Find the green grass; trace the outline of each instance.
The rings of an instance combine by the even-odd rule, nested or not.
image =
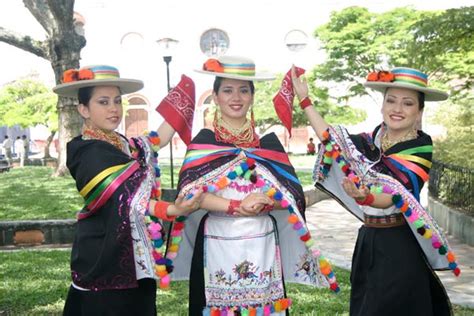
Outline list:
[[[16,220],[61,219],[74,218],[75,211],[79,210],[82,205],[82,200],[77,191],[73,179],[69,176],[56,178],[52,177],[53,169],[48,167],[27,167],[23,168],[13,168],[8,172],[0,173],[0,218],[3,220]]]
[[[53,169],[49,167],[26,167],[24,168],[13,168],[8,172],[0,173],[0,219],[5,221],[8,220],[34,220],[57,219],[73,219],[77,211],[81,209],[83,205],[83,200],[77,191],[74,181],[71,176],[59,177],[52,177]],[[166,165],[162,165],[162,184],[163,188],[170,188],[170,168]],[[311,172],[298,172],[298,176],[302,182],[303,186],[312,184],[311,176]],[[179,168],[175,166],[174,173],[174,185],[177,185]]]
[[[62,310],[70,283],[69,264],[70,249],[65,250],[31,250],[9,251],[0,252],[0,315],[60,315]],[[350,286],[349,281],[349,272],[343,269],[335,268],[336,274],[342,290],[339,294],[335,294],[327,289],[317,289],[308,286],[292,284],[287,285],[288,296],[293,300],[292,310],[294,315],[348,315]],[[159,290],[157,296],[158,315],[187,315],[188,283],[180,280],[180,282],[172,282],[171,290],[165,291]],[[460,316],[472,315],[474,310],[455,305],[455,315]]]

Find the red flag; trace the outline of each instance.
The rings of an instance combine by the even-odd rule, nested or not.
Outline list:
[[[176,87],[171,90],[168,94],[161,102],[156,109],[169,124],[176,130],[183,141],[187,146],[191,142],[192,128],[195,105],[195,85],[191,78],[184,75],[182,75],[181,80]]]
[[[284,78],[280,89],[273,99],[274,107],[277,114],[283,124],[287,129],[291,138],[292,120],[292,113],[294,96],[292,80],[291,75],[291,68],[286,74]],[[304,74],[305,70],[301,68],[295,67],[297,77]]]

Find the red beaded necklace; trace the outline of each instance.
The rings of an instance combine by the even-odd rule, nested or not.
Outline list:
[[[216,113],[214,118],[213,125],[215,131],[215,135],[216,141],[226,143],[232,144],[239,147],[244,148],[255,148],[260,146],[259,138],[255,131],[255,124],[254,120],[253,111],[251,113],[251,118],[250,122],[246,121],[242,127],[238,129],[231,130],[228,123],[222,120],[222,118]]]

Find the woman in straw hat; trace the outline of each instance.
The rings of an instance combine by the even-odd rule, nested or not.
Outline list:
[[[178,215],[183,215],[197,208],[200,196],[200,191],[191,199],[185,200],[179,195],[174,205],[160,200],[159,166],[157,161],[159,145],[167,145],[174,132],[170,125],[164,122],[157,131],[145,137],[127,139],[115,131],[123,118],[122,95],[140,90],[143,86],[143,81],[120,78],[118,70],[112,66],[100,65],[68,70],[64,73],[63,82],[52,90],[61,96],[78,98],[79,103],[77,108],[84,121],[81,134],[67,144],[67,165],[79,191],[85,200],[85,206],[77,215],[78,221],[71,256],[72,285],[69,291],[64,310],[64,315],[156,315],[156,283],[158,270],[154,267],[161,255],[159,249],[163,243],[161,220],[171,221]]]
[[[223,56],[218,59],[208,59],[199,73],[215,76],[212,97],[217,107],[212,130],[204,128],[196,135],[189,146],[180,174],[178,189],[185,194],[197,186],[202,186],[204,192],[200,210],[192,214],[185,221],[175,221],[171,229],[172,240],[168,245],[167,258],[173,260],[174,268],[173,277],[177,279],[190,278],[189,315],[266,315],[287,313],[292,301],[286,296],[284,281],[296,282],[318,286],[329,286],[337,291],[338,287],[330,266],[315,247],[304,221],[305,201],[303,191],[283,147],[274,133],[259,137],[255,130],[252,107],[255,92],[254,81],[271,80],[273,76],[256,73],[254,61],[243,57]]]
[[[383,123],[367,134],[351,135],[342,126],[329,126],[310,103],[307,82],[293,72],[294,90],[312,126],[322,143],[314,173],[317,187],[327,192],[365,224],[360,228],[352,262],[350,315],[452,315],[451,305],[443,286],[433,270],[451,269],[456,276],[460,271],[445,237],[429,214],[424,210],[419,201],[420,190],[428,178],[432,154],[432,142],[430,136],[417,128],[421,119],[425,101],[443,101],[449,96],[441,91],[429,88],[427,75],[417,70],[408,68],[396,68],[388,72],[384,71],[370,73],[364,86],[383,93],[382,115]]]

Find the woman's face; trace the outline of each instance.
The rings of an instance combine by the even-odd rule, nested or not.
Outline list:
[[[417,121],[421,120],[423,111],[420,108],[418,97],[418,92],[409,89],[397,88],[389,88],[386,92],[382,108],[383,119],[389,130],[396,132],[403,133],[415,128]]]
[[[213,94],[214,103],[220,107],[222,118],[229,123],[235,122],[236,123],[241,123],[245,122],[246,115],[253,102],[254,97],[250,87],[250,83],[247,81],[225,78],[222,81],[217,94]]]
[[[88,105],[79,104],[78,109],[80,113],[86,120],[89,126],[107,131],[114,131],[119,125],[122,119],[123,111],[121,94],[119,88],[114,86],[98,86],[93,89],[91,98]]]

